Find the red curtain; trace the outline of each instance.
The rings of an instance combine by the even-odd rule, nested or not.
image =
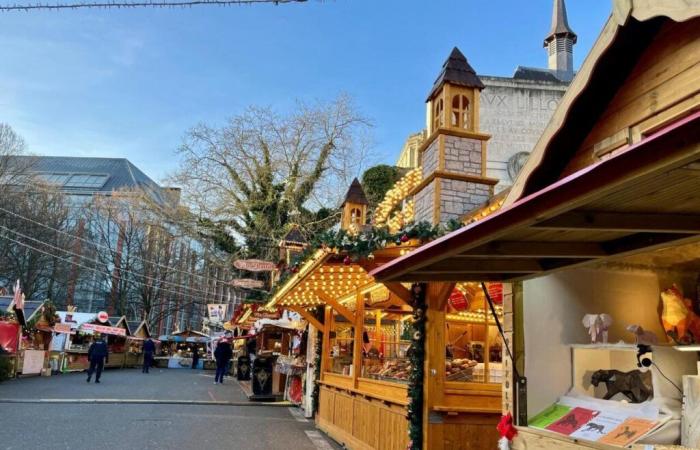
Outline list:
[[[18,346],[18,336],[20,328],[20,325],[16,323],[0,321],[0,346],[6,351],[12,353],[16,353]]]

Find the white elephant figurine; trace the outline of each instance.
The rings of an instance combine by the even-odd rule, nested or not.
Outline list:
[[[583,318],[582,322],[584,326],[588,328],[589,335],[591,336],[591,343],[608,343],[608,328],[612,325],[613,321],[612,317],[607,314],[603,313],[601,314],[586,314]]]

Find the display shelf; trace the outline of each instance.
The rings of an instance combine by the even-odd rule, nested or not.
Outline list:
[[[687,352],[700,352],[700,345],[695,344],[693,345],[674,345],[673,348],[678,351]]]
[[[609,343],[605,344],[601,343],[579,344],[572,344],[568,345],[572,348],[589,349],[611,350],[632,351],[637,351],[637,344],[621,343]]]

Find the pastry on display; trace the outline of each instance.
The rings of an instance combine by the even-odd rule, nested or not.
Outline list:
[[[446,361],[445,366],[446,379],[449,381],[471,381],[473,378],[473,369],[478,363],[477,361],[466,358],[454,359]]]

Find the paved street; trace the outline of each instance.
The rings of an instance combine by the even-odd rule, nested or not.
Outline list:
[[[85,374],[79,373],[46,378],[32,378],[8,381],[0,384],[0,399],[28,400],[53,399],[80,401],[112,399],[197,402],[223,401],[237,403],[233,405],[133,403],[81,404],[75,403],[1,403],[3,429],[13,431],[4,433],[0,445],[1,449],[92,449],[96,448],[115,449],[145,448],[152,449],[180,448],[185,449],[330,449],[339,448],[325,439],[319,440],[319,434],[311,421],[306,421],[287,407],[271,406],[249,406],[245,397],[235,381],[227,380],[225,385],[214,385],[212,372],[181,370],[154,370],[147,376],[136,370],[114,370],[105,372],[101,384],[85,383]]]

